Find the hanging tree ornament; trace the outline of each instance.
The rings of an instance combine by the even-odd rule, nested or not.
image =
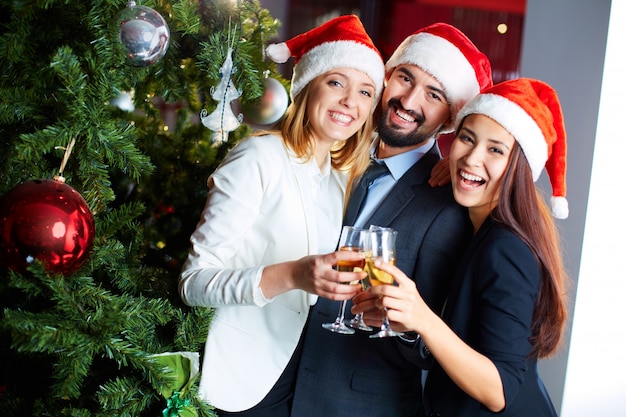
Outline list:
[[[232,55],[233,50],[229,46],[225,60],[220,69],[220,81],[217,86],[211,88],[211,97],[218,102],[216,109],[210,115],[205,108],[201,113],[201,121],[204,126],[215,132],[213,136],[213,142],[217,144],[223,143],[228,140],[228,132],[232,131],[238,128],[243,120],[243,114],[235,115],[233,111],[230,103],[234,100],[240,97],[241,93],[235,86],[232,81],[231,76],[236,70],[233,66]]]
[[[247,119],[258,125],[270,125],[276,122],[284,115],[289,103],[289,97],[287,92],[283,85],[277,80],[269,77],[270,70],[267,70],[263,72],[264,78],[264,93],[258,101],[242,104],[242,110]],[[266,58],[266,53],[263,29],[263,25],[260,25],[261,33],[261,50],[264,62]]]
[[[220,68],[220,81],[217,86],[211,88],[211,97],[218,102],[216,109],[210,115],[206,109],[202,109],[200,117],[203,125],[211,130],[215,132],[213,136],[213,143],[217,145],[228,141],[228,133],[238,128],[243,120],[243,114],[235,115],[233,111],[230,103],[241,96],[241,92],[234,85],[231,78],[236,69],[233,65],[233,58],[232,60],[233,49],[230,45],[227,51],[226,57]]]
[[[167,23],[159,13],[149,7],[141,6],[137,6],[134,0],[130,0],[127,7],[118,14],[119,40],[125,49],[126,61],[129,65],[140,67],[148,66],[160,60],[165,54],[169,45],[170,33]]]
[[[280,119],[284,114],[289,104],[289,99],[287,91],[279,81],[273,78],[268,77],[270,71],[265,71],[264,86],[264,93],[258,102],[249,103],[242,105],[242,109],[245,116],[252,122],[259,125],[269,125],[274,123]]]
[[[42,261],[48,272],[70,275],[82,266],[90,255],[95,234],[95,221],[84,198],[74,189],[66,184],[62,172],[75,140],[65,149],[65,154],[59,175],[53,178],[27,181],[13,188],[0,199],[0,264],[19,272],[24,272],[29,264],[36,259]]]

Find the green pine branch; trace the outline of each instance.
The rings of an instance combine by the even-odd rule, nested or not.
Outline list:
[[[165,399],[158,393],[171,377],[171,370],[158,365],[149,357],[153,354],[181,351],[202,352],[214,310],[184,306],[177,293],[177,279],[189,248],[189,239],[206,199],[206,180],[232,145],[252,131],[245,123],[229,135],[229,142],[217,146],[212,143],[212,132],[197,121],[201,110],[216,107],[209,92],[220,80],[219,69],[225,57],[227,40],[233,40],[234,83],[242,92],[241,103],[253,102],[263,94],[263,78],[266,71],[286,85],[273,64],[263,59],[264,43],[275,35],[279,24],[256,0],[233,3],[216,0],[143,0],[136,3],[156,10],[167,20],[171,35],[167,54],[156,64],[140,68],[126,65],[116,19],[128,3],[124,0],[96,0],[84,3],[61,0],[0,1],[0,172],[0,196],[23,181],[51,178],[59,174],[85,198],[96,222],[96,234],[89,260],[69,276],[49,274],[38,260],[22,274],[0,266],[0,407],[6,415],[68,416],[127,416],[158,415],[165,407]],[[189,399],[200,416],[213,416],[212,407],[199,399],[197,383],[190,388]],[[113,104],[122,92],[131,94],[135,111],[125,111]],[[176,105],[175,125],[165,127],[166,105]],[[76,142],[61,173],[61,162],[71,141]]]

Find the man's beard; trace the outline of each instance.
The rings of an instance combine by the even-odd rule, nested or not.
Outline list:
[[[426,134],[420,131],[420,127],[422,127],[425,119],[423,114],[417,114],[410,112],[406,112],[412,114],[416,120],[416,129],[408,133],[402,133],[394,129],[389,123],[389,113],[395,111],[395,107],[397,106],[401,108],[399,101],[391,99],[388,104],[386,112],[379,119],[377,129],[378,135],[381,141],[390,146],[398,148],[407,147],[417,145],[422,143],[429,139],[433,136],[433,132]]]

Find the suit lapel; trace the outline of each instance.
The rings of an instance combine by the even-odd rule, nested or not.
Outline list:
[[[386,197],[380,206],[376,209],[372,215],[364,224],[369,225],[387,225],[391,223],[416,196],[416,192],[414,186],[425,184],[430,176],[432,170],[434,166],[440,159],[436,142],[427,153],[404,174]]]

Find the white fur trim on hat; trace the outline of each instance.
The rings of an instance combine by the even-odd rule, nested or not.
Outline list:
[[[537,181],[543,169],[548,157],[548,151],[545,138],[542,131],[537,124],[522,107],[500,95],[484,93],[471,100],[462,108],[457,117],[455,125],[457,129],[464,118],[471,114],[482,114],[489,117],[504,127],[516,140],[520,145],[530,166],[533,176],[534,181]]]
[[[290,95],[292,99],[310,82],[315,78],[335,68],[352,68],[366,73],[374,83],[376,89],[374,99],[377,100],[381,92],[384,79],[384,67],[380,55],[371,48],[358,42],[348,41],[333,41],[323,43],[313,48],[302,56],[300,60],[294,65]]]
[[[409,64],[416,65],[439,81],[443,87],[450,105],[452,120],[454,120],[459,109],[469,100],[480,92],[480,87],[476,77],[476,72],[464,55],[456,46],[444,38],[426,32],[422,32],[406,38],[397,48],[386,64],[386,70],[389,74],[398,66],[402,64]],[[452,131],[452,125],[440,133],[448,133]]]

